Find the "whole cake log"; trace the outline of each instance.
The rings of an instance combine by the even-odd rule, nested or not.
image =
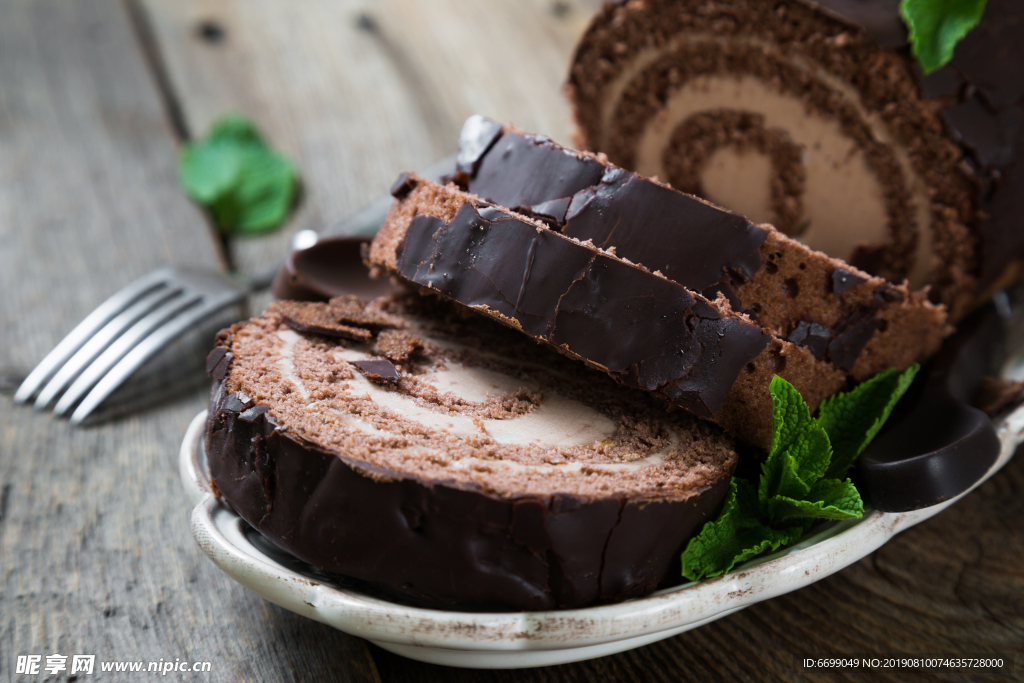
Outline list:
[[[1024,170],[1017,161],[1024,134],[1024,2],[989,0],[981,23],[957,47],[951,64],[924,79],[910,57],[897,2],[761,0],[631,0],[606,5],[579,41],[567,85],[584,148],[607,153],[611,161],[766,222],[824,252],[898,283],[906,277],[915,288],[929,283],[933,299],[948,304],[952,319],[959,319],[986,292],[1018,275],[1024,254]]]
[[[737,459],[730,440],[716,428],[612,382],[479,316],[466,320],[439,305],[412,297],[373,304],[402,319],[401,332],[418,343],[411,359],[397,364],[380,357],[380,332],[376,343],[298,333],[274,310],[222,333],[210,361],[217,381],[211,395],[206,444],[211,477],[221,499],[276,545],[325,571],[369,582],[388,593],[440,606],[481,609],[539,610],[621,600],[644,595],[664,581],[679,582],[678,554],[686,540],[713,514],[725,494]],[[398,381],[379,382],[383,363]],[[310,304],[309,318],[326,310],[327,304]]]
[[[895,285],[813,250],[768,225],[756,225],[740,215],[615,166],[602,156],[567,149],[543,136],[532,135],[474,115],[462,127],[456,182],[464,189],[484,199],[538,218],[563,234],[614,251],[616,255],[656,271],[711,300],[724,293],[734,309],[750,316],[778,337],[809,348],[819,360],[827,360],[859,382],[889,367],[904,368],[933,354],[948,332],[945,311],[905,285]]]
[[[776,337],[748,317],[734,313],[724,295],[713,302],[683,286],[597,248],[548,229],[543,222],[485,203],[451,185],[444,187],[409,174],[395,184],[396,203],[368,251],[368,262],[515,328],[607,374],[624,385],[643,389],[695,414],[713,419],[741,440],[767,449],[771,444],[772,405],[768,385],[775,374],[783,376],[797,388],[812,407],[845,385],[847,376],[833,364],[816,359],[809,349]]]

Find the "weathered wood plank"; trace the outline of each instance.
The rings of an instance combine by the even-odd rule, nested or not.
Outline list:
[[[205,404],[204,390],[191,389],[157,408],[83,430],[0,396],[0,672],[13,678],[17,655],[96,654],[98,662],[116,660],[211,661],[209,680],[377,680],[363,642],[269,606],[221,574],[196,548],[186,522],[187,501],[177,478],[176,453],[186,425]],[[0,367],[8,374],[26,373],[89,310],[128,281],[166,263],[219,267],[206,224],[177,188],[174,139],[122,5],[116,0],[1,0],[0,5],[0,292]]]
[[[561,92],[572,44],[599,3],[595,0],[560,2],[537,0],[506,2],[383,0],[316,0],[297,6],[273,0],[143,1],[189,131],[200,135],[220,113],[239,110],[255,119],[275,145],[297,160],[305,181],[305,202],[287,230],[272,236],[239,240],[234,245],[237,265],[245,272],[255,272],[280,258],[294,229],[334,227],[373,198],[385,192],[400,170],[422,167],[454,150],[458,129],[467,115],[481,112],[567,141],[571,131],[570,113]]]

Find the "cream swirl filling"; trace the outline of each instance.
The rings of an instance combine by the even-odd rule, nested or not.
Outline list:
[[[449,413],[429,406],[398,390],[371,382],[353,367],[352,378],[337,382],[338,390],[354,397],[365,397],[398,419],[414,423],[442,436],[448,435],[463,439],[472,436],[487,436],[499,444],[520,445],[555,449],[578,446],[597,448],[615,438],[619,425],[606,415],[581,402],[562,395],[533,381],[478,367],[447,361],[442,367],[416,377],[434,387],[441,394],[450,394],[475,405],[524,389],[530,392],[542,392],[543,399],[530,411],[509,419],[489,419]],[[488,469],[506,472],[555,472],[569,476],[585,475],[588,471],[628,472],[660,464],[680,445],[680,437],[669,425],[664,424],[668,444],[656,451],[629,462],[593,462],[529,463],[468,457],[451,459],[440,449],[430,449],[436,460],[448,460],[450,467],[461,469]],[[296,345],[302,337],[294,331],[285,329],[276,333],[280,341],[275,362],[283,377],[305,401],[307,410],[324,410],[322,403],[311,399],[310,389],[295,370]],[[389,432],[380,429],[356,414],[328,408],[341,426],[372,436],[388,436]],[[356,345],[350,348],[335,348],[331,354],[340,363],[369,359],[371,355],[365,346]]]
[[[809,247],[848,260],[858,243],[878,244],[886,242],[889,221],[881,179],[869,167],[863,150],[844,133],[838,120],[815,111],[801,99],[751,75],[714,75],[694,76],[673,89],[663,107],[646,122],[636,150],[635,167],[639,173],[669,180],[662,158],[676,128],[696,114],[724,109],[761,114],[766,128],[783,130],[802,150],[806,178],[802,204],[806,229],[797,237]],[[759,38],[727,38],[693,34],[682,36],[660,48],[647,48],[638,52],[614,80],[607,84],[601,112],[603,146],[608,146],[616,112],[628,85],[656,61],[682,47],[704,46],[708,49],[733,44],[767,51],[824,85],[837,97],[850,104],[868,126],[875,140],[892,151],[909,191],[919,236],[909,277],[913,287],[925,284],[932,269],[932,244],[929,193],[913,167],[906,149],[895,140],[877,113],[867,110],[855,89],[805,57],[781,50],[778,46]],[[772,182],[772,168],[767,157],[749,150],[742,152],[729,146],[717,149],[702,171],[701,182],[706,198],[762,222],[771,222],[769,192]]]

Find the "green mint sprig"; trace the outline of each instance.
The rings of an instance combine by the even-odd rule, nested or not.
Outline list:
[[[972,29],[979,23],[986,4],[986,0],[901,0],[899,8],[900,15],[908,29],[912,51],[925,74],[929,74],[947,64],[952,58],[955,46]]]
[[[774,377],[769,387],[773,403],[773,440],[757,486],[743,479],[733,478],[721,512],[716,519],[707,522],[698,535],[691,539],[682,555],[682,574],[692,582],[731,571],[736,564],[796,542],[817,519],[854,519],[863,516],[863,502],[854,484],[845,477],[850,467],[879,431],[895,405],[911,384],[920,366],[915,365],[904,371],[886,370],[849,392],[832,397],[822,405],[817,419],[811,417],[807,404],[792,385],[780,377]]]
[[[179,157],[178,172],[181,184],[190,197],[208,210],[219,230],[226,234],[259,234],[280,226],[288,216],[295,202],[298,183],[298,174],[292,162],[272,150],[265,142],[253,123],[241,115],[231,114],[217,120],[206,137],[185,147]]]

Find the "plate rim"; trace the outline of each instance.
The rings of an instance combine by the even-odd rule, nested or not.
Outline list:
[[[877,550],[897,534],[941,512],[977,488],[1007,463],[1024,437],[1024,406],[1019,407],[994,424],[1001,444],[1000,455],[982,478],[961,494],[935,506],[907,512],[889,513],[873,510],[859,520],[832,523],[796,545],[752,561],[723,576],[658,591],[646,597],[620,603],[578,609],[535,612],[478,613],[428,609],[397,604],[323,583],[285,568],[264,555],[241,536],[241,518],[217,499],[201,472],[200,455],[207,411],[197,414],[186,431],[179,454],[179,472],[191,505],[190,524],[193,537],[203,552],[231,578],[279,606],[360,637],[398,645],[500,654],[542,650],[564,650],[605,644],[636,637],[700,626],[756,603],[802,588],[841,570]],[[223,524],[230,534],[233,523],[248,551],[224,535]]]

